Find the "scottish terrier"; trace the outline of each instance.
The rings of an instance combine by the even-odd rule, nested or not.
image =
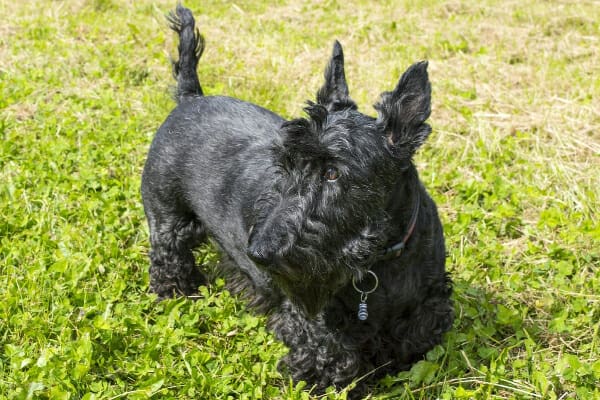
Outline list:
[[[251,307],[268,315],[269,327],[290,349],[279,365],[297,381],[303,380],[320,392],[331,386],[340,388],[363,376],[353,398],[366,390],[365,381],[408,368],[442,340],[442,334],[452,327],[451,281],[445,271],[445,249],[442,228],[435,205],[420,181],[412,157],[431,132],[429,124],[431,90],[425,61],[410,66],[392,91],[384,92],[376,105],[377,119],[361,113],[349,95],[341,46],[336,40],[331,58],[326,68],[324,85],[317,91],[316,102],[308,102],[305,118],[286,120],[272,112],[251,103],[224,96],[204,96],[195,70],[205,45],[190,11],[180,5],[169,16],[170,26],[179,36],[179,59],[172,64],[177,84],[175,96],[178,104],[158,130],[150,148],[142,178],[142,196],[150,233],[150,288],[159,298],[196,295],[198,287],[208,281],[196,265],[193,249],[210,238],[220,252],[219,266],[231,291],[243,295]]]

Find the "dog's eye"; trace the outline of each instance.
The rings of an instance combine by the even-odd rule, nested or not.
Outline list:
[[[325,171],[324,175],[323,175],[326,180],[329,181],[334,181],[338,179],[339,177],[339,172],[337,168],[333,167],[328,167]]]

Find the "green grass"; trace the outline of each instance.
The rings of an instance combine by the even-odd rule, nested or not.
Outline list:
[[[207,39],[207,49],[198,71],[206,93],[233,95],[267,107],[287,117],[300,115],[303,102],[313,97],[322,80],[322,72],[335,38],[344,44],[351,95],[368,113],[380,92],[392,89],[402,71],[415,60],[429,58],[433,88],[432,137],[416,158],[422,178],[440,207],[449,252],[448,267],[455,281],[456,324],[444,341],[409,371],[382,380],[372,399],[600,399],[600,358],[600,8],[596,1],[406,1],[220,2],[189,2]],[[276,362],[286,351],[264,328],[264,320],[245,311],[243,303],[221,290],[222,280],[204,291],[204,299],[194,302],[179,299],[158,303],[147,293],[148,237],[139,194],[140,173],[152,135],[173,106],[167,86],[172,84],[167,55],[176,49],[163,17],[176,1],[81,0],[21,2],[0,0],[0,375],[0,398],[104,399],[137,398],[224,399],[308,399],[308,389],[277,373]],[[204,248],[198,255],[207,266],[218,261],[211,248]],[[332,392],[327,398],[345,398]]]

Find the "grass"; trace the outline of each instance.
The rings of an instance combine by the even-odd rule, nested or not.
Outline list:
[[[258,103],[288,117],[300,115],[303,102],[315,96],[334,38],[344,44],[351,96],[367,111],[382,91],[392,89],[403,69],[416,60],[429,58],[433,89],[432,137],[416,158],[423,180],[438,203],[444,224],[449,255],[448,266],[455,280],[456,324],[444,341],[409,371],[383,379],[372,399],[600,399],[600,359],[600,24],[598,1],[398,1],[224,2],[209,0],[190,4],[207,39],[207,49],[198,71],[208,94],[227,94]],[[286,351],[264,328],[264,320],[245,311],[243,303],[222,290],[222,280],[205,290],[200,301],[175,300],[158,303],[147,293],[148,237],[139,194],[140,173],[152,135],[173,106],[167,87],[172,81],[166,56],[176,46],[162,15],[174,7],[175,1],[88,0],[20,2],[0,0],[0,327],[0,399],[134,399],[138,398],[251,399],[309,399],[309,388],[293,384],[276,370],[277,359]],[[207,266],[218,261],[210,247],[198,254]],[[344,398],[345,394],[331,392],[326,398]]]

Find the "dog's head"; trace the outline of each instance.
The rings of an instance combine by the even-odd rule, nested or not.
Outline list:
[[[389,218],[386,211],[392,201],[405,201],[392,197],[395,187],[412,165],[412,157],[417,148],[425,141],[431,130],[425,122],[430,113],[430,88],[426,62],[415,63],[406,71],[393,91],[383,93],[375,107],[379,114],[378,119],[359,113],[355,102],[349,96],[344,70],[342,46],[336,40],[331,58],[325,73],[325,83],[318,92],[316,103],[309,102],[305,110],[309,117],[292,120],[282,125],[280,139],[273,148],[278,167],[273,188],[262,195],[256,205],[256,220],[249,235],[248,255],[264,269],[290,298],[309,315],[316,315],[333,295],[354,276],[360,276],[370,265],[389,239],[385,233]]]

